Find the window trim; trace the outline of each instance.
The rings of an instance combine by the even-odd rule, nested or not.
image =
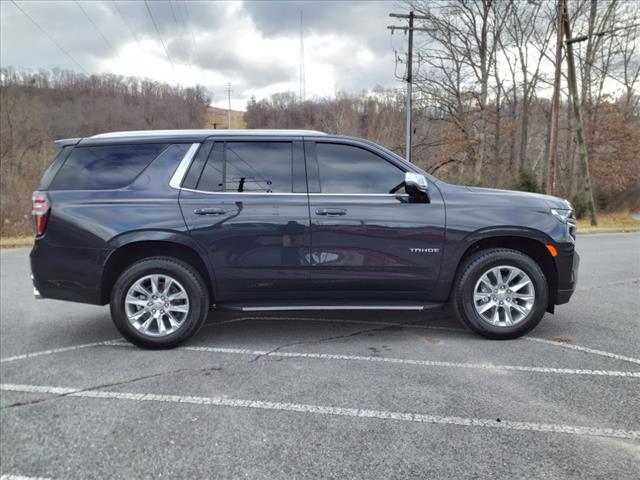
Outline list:
[[[169,186],[175,189],[180,189],[181,185],[198,150],[201,145],[200,143],[192,143],[177,167],[169,182]]]
[[[423,173],[420,169],[412,169],[410,165],[404,165],[403,161],[392,158],[387,158],[384,151],[377,152],[368,144],[358,139],[326,138],[318,142],[314,137],[283,136],[275,138],[279,141],[284,142],[288,141],[293,143],[300,142],[303,148],[304,169],[306,176],[307,192],[287,192],[277,193],[255,192],[212,192],[181,186],[186,177],[186,172],[180,182],[180,186],[174,188],[193,193],[212,195],[294,195],[323,196],[382,197],[405,198],[409,194],[371,193],[324,193],[311,191],[311,183],[314,178],[314,173],[309,170],[315,166],[317,175],[317,161],[315,147],[316,143],[328,143],[358,147],[370,152],[404,172],[412,171]],[[218,142],[233,141],[273,141],[273,138],[262,136],[248,136],[242,137],[237,135],[221,136],[209,137],[201,143],[196,144],[202,147],[208,141]],[[188,167],[191,168],[195,155],[190,159]],[[295,152],[293,161],[295,162]]]

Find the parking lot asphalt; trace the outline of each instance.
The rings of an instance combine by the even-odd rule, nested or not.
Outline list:
[[[527,337],[510,341],[487,341],[465,330],[447,309],[424,312],[313,312],[266,315],[212,314],[206,326],[184,347],[169,351],[143,351],[119,338],[106,308],[32,298],[27,249],[0,252],[0,474],[57,479],[76,478],[493,478],[640,478],[640,234],[580,235],[577,248],[582,257],[579,286],[571,302],[556,309]]]

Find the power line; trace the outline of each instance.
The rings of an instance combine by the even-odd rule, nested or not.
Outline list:
[[[628,85],[623,82],[611,74],[580,55],[575,54],[576,57],[586,64],[599,71],[604,77],[608,77],[613,80],[628,88]],[[622,30],[629,30],[640,26],[640,22],[635,24],[625,25],[607,30],[593,33],[591,36],[598,37],[602,37],[609,34],[614,34],[611,36],[615,36],[615,33]],[[565,42],[567,46],[585,41],[589,39],[589,35],[582,35],[584,36],[573,37],[566,39]]]
[[[181,24],[178,20],[175,9],[174,8],[172,0],[168,0],[168,3],[175,23],[177,27],[181,30],[181,34],[184,33],[184,25]],[[190,65],[190,68],[193,72],[193,65]]]
[[[602,37],[609,34],[614,34],[619,31],[622,30],[632,29],[640,26],[640,23],[635,23],[637,24],[626,25],[598,32],[591,34],[591,36],[598,37]],[[567,39],[566,42],[568,44],[577,43],[585,41],[589,39],[589,35],[581,35],[583,36],[574,37]]]
[[[119,8],[116,1],[112,2],[112,3],[121,18],[129,31],[139,46],[142,51],[144,51],[144,49],[142,45],[134,31],[131,27],[125,16]]]
[[[177,26],[180,26],[178,22],[178,20],[171,0],[168,0],[168,1],[172,15]]]
[[[608,78],[617,82],[626,88],[628,88],[627,84],[617,78],[612,74],[595,64],[589,61],[581,55],[575,54],[577,58],[586,64],[599,71],[603,77],[608,77]]]
[[[173,2],[169,0],[169,4],[175,21],[185,35],[191,39],[191,44],[193,56],[195,61],[197,60],[195,39],[192,33],[190,36],[187,27],[187,22],[184,15],[184,12],[181,12],[178,8],[174,9]],[[206,84],[205,76],[202,68],[197,61],[190,64],[191,69],[197,68],[200,72],[203,79],[203,83]],[[180,20],[178,20],[178,15],[175,15],[177,11],[179,14]]]
[[[47,32],[24,10],[14,1],[16,0],[11,0],[15,7],[25,15],[45,36],[61,51],[66,55],[68,59],[72,62],[84,73],[89,76],[90,75],[74,57],[64,48]]]
[[[202,75],[203,82],[206,86],[207,80],[204,71],[198,62],[199,57],[198,52],[197,44],[195,40],[195,36],[191,27],[191,16],[188,9],[186,1],[181,3],[185,12],[186,20],[190,34],[194,51],[194,57]]]
[[[103,33],[99,30],[97,26],[81,5],[78,0],[75,0],[76,5],[78,6],[91,25],[107,44],[111,49],[116,56],[123,62],[122,58],[117,51],[113,45]]]
[[[157,24],[154,18],[150,8],[147,0],[143,0],[145,5],[148,13],[153,24],[159,39],[163,47],[165,54],[171,65],[173,72],[176,73],[175,67],[164,42],[161,34]]]

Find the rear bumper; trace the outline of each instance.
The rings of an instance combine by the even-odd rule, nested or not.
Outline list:
[[[54,299],[102,305],[103,304],[101,296],[102,260],[104,256],[103,249],[89,249],[60,247],[51,245],[42,240],[37,240],[30,254],[31,276],[34,289],[33,293],[36,298]]]
[[[575,249],[574,244],[560,251],[556,259],[556,265],[558,273],[558,286],[555,304],[563,304],[568,303],[576,288],[578,279],[578,273],[580,261],[579,255]]]
[[[35,284],[35,278],[33,274],[30,275],[33,285],[33,294],[36,299],[40,299],[44,298],[39,291]]]

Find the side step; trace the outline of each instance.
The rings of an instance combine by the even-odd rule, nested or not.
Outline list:
[[[219,304],[215,305],[215,310],[228,311],[259,312],[278,311],[307,311],[328,310],[332,311],[349,310],[361,311],[374,310],[419,311],[442,307],[445,303],[419,302],[405,302],[363,303],[351,303],[347,302],[337,303],[327,303],[325,304],[316,302],[312,303],[262,304],[253,303],[241,304],[237,303]]]

